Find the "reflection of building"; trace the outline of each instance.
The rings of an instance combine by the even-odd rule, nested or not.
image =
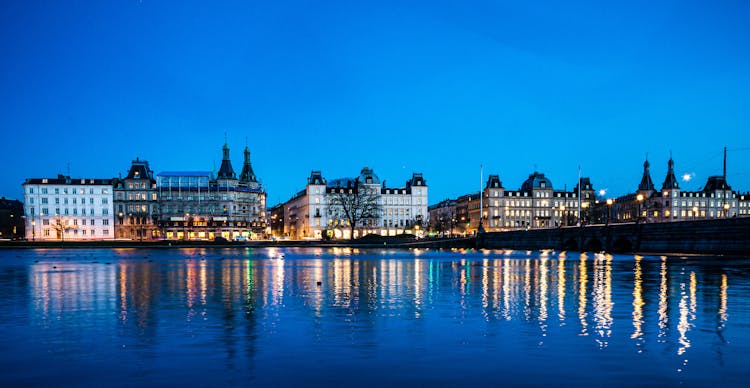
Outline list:
[[[482,207],[482,224],[486,231],[497,231],[509,229],[553,227],[576,224],[579,219],[579,191],[580,193],[580,206],[583,222],[589,222],[589,214],[596,200],[593,188],[589,178],[580,178],[580,192],[578,184],[572,191],[554,189],[551,180],[541,173],[533,172],[518,190],[505,190],[498,175],[490,175],[483,190],[481,202],[479,192],[460,196],[455,201],[456,228],[459,233],[474,233],[478,230],[480,217],[480,202]]]
[[[133,161],[126,177],[113,179],[115,222],[114,230],[116,238],[123,238],[136,240],[159,238],[159,231],[156,223],[157,205],[157,199],[156,181],[147,161],[137,159]]]
[[[25,234],[23,218],[24,216],[24,209],[23,205],[20,201],[7,199],[3,196],[0,200],[0,239],[14,239],[23,238]]]
[[[230,239],[252,238],[264,233],[266,224],[265,215],[265,205],[266,195],[252,169],[249,150],[245,148],[243,169],[238,179],[232,167],[229,155],[229,148],[226,143],[223,148],[223,160],[216,178],[211,172],[165,172],[157,174],[157,182],[160,213],[159,223],[167,239],[212,239],[219,237]]]
[[[387,187],[370,168],[364,167],[356,179],[345,178],[328,181],[323,177],[320,171],[312,171],[305,189],[296,194],[284,204],[284,234],[294,238],[322,238],[325,232],[336,238],[350,238],[350,231],[340,208],[331,204],[331,198],[338,193],[344,193],[356,190],[367,190],[373,193],[379,208],[379,215],[375,220],[368,220],[368,225],[358,225],[354,232],[354,237],[360,237],[367,234],[394,235],[405,233],[418,234],[422,224],[426,225],[428,216],[427,208],[428,188],[422,174],[414,173],[411,179],[407,181],[404,187],[397,188]]]
[[[713,218],[725,218],[748,214],[748,204],[750,196],[734,192],[724,176],[710,176],[702,189],[697,191],[685,191],[680,188],[674,171],[674,162],[670,156],[668,163],[668,170],[660,191],[655,189],[650,172],[650,163],[646,159],[641,181],[636,192],[617,198],[612,206],[613,221],[622,222],[634,222],[638,221],[649,222],[687,220]]]
[[[108,179],[86,179],[72,178],[68,176],[59,175],[55,178],[28,178],[23,185],[26,214],[26,238],[30,240],[96,240],[113,238],[113,204],[112,181]]]

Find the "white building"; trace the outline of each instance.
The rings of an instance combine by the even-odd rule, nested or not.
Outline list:
[[[113,188],[111,179],[80,179],[59,175],[55,178],[29,178],[22,184],[24,192],[26,239],[31,240],[105,240],[114,238]]]
[[[403,187],[387,187],[370,168],[364,167],[356,179],[345,178],[338,179],[328,182],[319,171],[312,171],[305,189],[299,192],[284,204],[284,234],[294,239],[302,239],[307,238],[320,239],[327,233],[328,237],[347,239],[351,237],[351,231],[340,209],[331,205],[331,199],[336,192],[354,190],[355,182],[376,193],[379,213],[377,218],[367,220],[361,225],[357,225],[354,231],[354,239],[369,234],[376,234],[384,236],[394,236],[398,234],[410,234],[421,235],[427,224],[429,215],[427,207],[428,199],[428,187],[421,174],[415,172]]]

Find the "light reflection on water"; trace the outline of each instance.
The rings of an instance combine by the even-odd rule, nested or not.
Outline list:
[[[642,382],[740,385],[749,377],[745,367],[750,341],[750,272],[747,260],[712,257],[672,258],[550,252],[474,251],[371,251],[346,248],[318,249],[190,249],[166,250],[37,250],[0,252],[0,286],[5,291],[0,306],[7,314],[0,324],[4,336],[0,340],[0,383],[24,384],[59,383],[125,385],[155,385],[241,383],[333,384],[348,379],[370,384],[427,382],[453,384],[492,382],[543,383],[606,381],[615,378],[647,378]]]

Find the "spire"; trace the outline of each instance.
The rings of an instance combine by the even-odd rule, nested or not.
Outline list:
[[[223,157],[218,174],[218,179],[236,179],[236,175],[232,167],[231,162],[229,155],[229,148],[225,138],[223,149],[222,147],[223,153]]]
[[[257,182],[257,180],[251,165],[250,156],[250,152],[246,144],[244,151],[244,161],[242,171],[240,175],[240,182]]]
[[[654,191],[654,185],[650,175],[650,164],[647,158],[644,164],[644,169],[642,179],[638,187],[638,191]]]
[[[671,151],[670,154],[670,158],[668,162],[668,171],[662,186],[662,190],[673,189],[679,189],[678,182],[674,173],[674,162],[672,158]]]

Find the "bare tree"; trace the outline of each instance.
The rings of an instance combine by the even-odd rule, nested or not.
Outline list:
[[[343,226],[343,220],[350,229],[350,238],[354,239],[354,231],[356,227],[375,226],[376,221],[379,217],[381,208],[378,202],[379,194],[378,196],[379,185],[365,185],[357,179],[348,183],[346,187],[340,187],[334,188],[330,194],[330,204],[333,209],[334,213],[338,213],[337,222],[337,226]]]
[[[65,231],[71,229],[75,229],[75,227],[68,224],[68,220],[66,220],[57,214],[56,217],[51,224],[52,229],[56,231],[60,239],[64,242],[64,235]]]

